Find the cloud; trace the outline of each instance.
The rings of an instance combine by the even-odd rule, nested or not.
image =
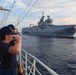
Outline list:
[[[22,2],[22,0],[17,0],[16,5],[17,6],[20,8],[26,8],[27,4],[26,6],[26,3]]]
[[[64,17],[60,18],[56,18],[54,19],[54,23],[52,24],[59,25],[71,25],[76,24],[76,18],[74,17]]]
[[[61,12],[63,10],[64,11],[67,10],[68,8],[71,9],[72,8],[72,9],[75,9],[76,6],[76,1],[68,0],[67,1],[66,0],[58,0],[58,1],[57,0],[50,0],[48,1],[48,0],[44,0],[44,1],[38,1],[38,3],[36,5],[33,10],[31,11],[38,12],[38,10],[40,11],[46,11],[46,13],[51,12],[51,13],[56,13],[56,10],[57,12]],[[41,10],[39,10],[40,8]],[[37,11],[35,11],[36,9]],[[37,9],[38,9],[38,10]]]
[[[43,11],[45,15],[45,16],[50,15],[50,17],[54,20],[54,24],[61,24],[59,25],[64,24],[76,24],[76,16],[75,18],[76,14],[76,10],[75,12],[76,8],[76,0],[38,0],[38,1],[35,5],[27,15],[24,20],[21,21],[23,22],[19,23],[22,24],[23,28],[25,26],[29,26],[30,23],[38,25],[37,24],[37,23],[42,15],[41,14]],[[33,4],[36,0],[31,1],[33,0],[16,0],[16,2],[12,12],[11,11],[11,16],[9,17],[11,20],[11,22],[15,20],[21,12],[22,10],[26,11],[23,13],[27,13],[26,12]],[[3,6],[7,6],[7,3],[9,7],[10,6],[13,4],[14,0],[3,0],[5,1],[3,5]],[[4,1],[2,0],[1,0],[2,2]],[[32,2],[31,3],[31,4],[28,3]],[[20,27],[21,25],[18,26]]]
[[[21,0],[5,0],[5,5],[9,5],[9,6],[13,5],[14,1],[15,1],[16,8],[25,8],[26,7],[26,3],[25,3]]]

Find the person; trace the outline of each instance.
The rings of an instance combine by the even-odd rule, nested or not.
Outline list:
[[[20,67],[20,63],[16,60],[17,69],[16,70],[18,75],[23,75],[24,71],[23,70],[21,65]],[[16,28],[15,28],[13,24],[9,24],[8,26],[10,30],[11,28],[12,32],[14,32],[20,35],[20,34]],[[9,43],[13,46],[14,46],[16,42],[14,38],[16,37],[14,36],[13,35],[13,40]],[[16,55],[15,56],[16,58]],[[20,70],[19,71],[19,69],[20,69]]]
[[[13,24],[10,24],[8,25],[8,28],[10,28],[12,30],[12,32],[16,32],[17,33],[18,32],[17,29],[14,26]],[[13,46],[15,45],[15,41],[14,38],[15,38],[15,36],[13,36],[13,40],[10,43]],[[17,32],[16,31],[17,31]]]
[[[16,70],[18,75],[23,75],[24,71],[22,67],[21,65],[20,67],[20,63],[16,60],[17,69]],[[14,32],[20,35],[20,34],[16,28],[15,28],[13,24],[9,24],[8,26],[10,30],[11,28],[12,32]],[[9,43],[13,46],[14,46],[16,42],[14,38],[16,37],[14,36],[13,35],[13,40]],[[16,55],[15,56],[16,58]]]
[[[15,56],[17,53],[18,55],[21,50],[21,45],[22,47],[21,41],[22,43],[22,38],[19,32],[18,31],[19,34],[12,32],[10,28],[7,26],[0,29],[0,75],[16,75],[16,69],[17,65],[16,64],[16,60]],[[13,47],[10,43],[13,39],[13,35],[16,35],[16,37],[14,38],[16,42],[14,46]]]

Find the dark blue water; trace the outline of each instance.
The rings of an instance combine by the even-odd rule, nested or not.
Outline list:
[[[76,39],[66,38],[55,38],[40,36],[42,37],[36,36],[34,36],[22,35],[23,38],[22,47],[24,49],[35,56],[43,62],[48,66],[58,73],[60,75],[76,75]]]

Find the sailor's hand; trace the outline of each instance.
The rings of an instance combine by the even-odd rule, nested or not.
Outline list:
[[[14,37],[14,39],[17,43],[17,41],[22,41],[22,37],[18,34]]]
[[[16,29],[15,32],[19,35],[21,36],[20,32]]]

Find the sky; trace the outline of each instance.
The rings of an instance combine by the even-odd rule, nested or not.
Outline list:
[[[37,24],[41,17],[43,12],[44,12],[45,19],[47,19],[48,14],[50,17],[51,18],[53,19],[53,24],[56,25],[63,25],[72,24],[76,24],[76,0],[38,0],[38,1],[36,0],[0,0],[0,6],[2,6],[4,8],[11,9],[11,11],[8,16],[7,20],[4,25],[12,24],[21,31],[23,29],[21,28],[28,27],[29,27],[30,24],[35,24],[33,25],[37,26]],[[3,17],[9,12],[5,11],[0,11],[0,22],[1,22],[0,24],[2,24],[2,19],[4,19]],[[30,10],[28,14],[27,13],[28,11],[32,6],[34,7]],[[33,6],[33,4],[37,1],[37,3]],[[22,17],[23,19],[20,21],[20,20]],[[17,23],[20,22],[19,24]],[[13,2],[15,1],[15,3]],[[25,14],[25,18],[24,16]]]

